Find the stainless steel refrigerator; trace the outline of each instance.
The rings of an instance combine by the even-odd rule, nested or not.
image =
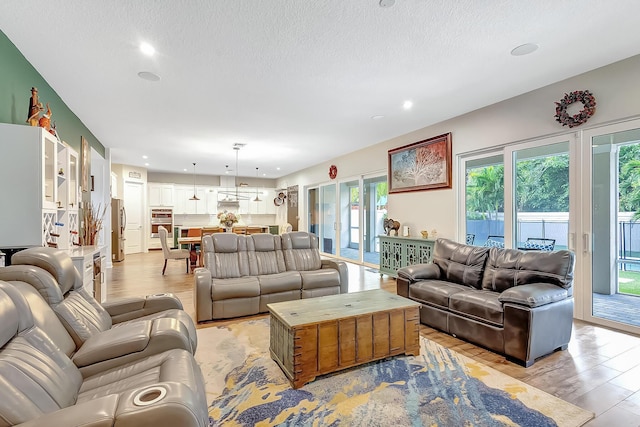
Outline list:
[[[111,198],[112,248],[112,261],[120,262],[124,260],[125,256],[125,244],[126,212],[124,206],[124,201],[121,199],[115,199]]]

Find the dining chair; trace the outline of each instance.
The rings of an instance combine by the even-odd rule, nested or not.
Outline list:
[[[217,227],[203,227],[201,232],[202,236],[215,233],[224,232],[224,229],[220,227],[216,226]]]
[[[167,240],[168,233],[167,229],[162,226],[158,226],[158,230],[160,241],[162,247],[164,258],[164,263],[162,271],[162,275],[164,275],[166,268],[168,259],[186,259],[186,272],[189,273],[190,259],[190,251],[187,249],[171,249],[168,247]]]
[[[246,234],[249,235],[262,233],[264,232],[264,228],[262,227],[251,226],[247,226],[246,230]]]
[[[245,226],[236,226],[232,228],[233,233],[238,234],[244,235],[247,234],[247,227]]]

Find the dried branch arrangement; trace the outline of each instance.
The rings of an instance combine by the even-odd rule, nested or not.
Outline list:
[[[108,206],[103,206],[99,203],[96,207],[92,204],[83,210],[83,216],[82,245],[87,246],[96,244],[96,235],[102,228],[102,223]]]

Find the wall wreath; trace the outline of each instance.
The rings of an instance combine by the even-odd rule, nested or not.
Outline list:
[[[596,100],[592,93],[587,90],[585,91],[576,91],[566,94],[563,99],[556,103],[556,112],[555,117],[558,122],[571,128],[586,123],[591,116],[595,113],[596,107]],[[585,107],[576,114],[572,116],[567,113],[567,110],[570,105],[579,101]]]
[[[329,168],[329,176],[332,180],[336,178],[337,176],[337,168],[335,165],[331,165]]]

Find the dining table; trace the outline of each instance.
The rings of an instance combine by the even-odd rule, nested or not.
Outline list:
[[[195,255],[195,257],[192,255],[190,260],[191,268],[191,272],[195,268],[203,265],[202,261],[201,250],[199,255],[198,252],[198,248],[202,242],[202,236],[186,236],[184,237],[178,237],[177,241],[179,245],[189,245],[190,252]]]

